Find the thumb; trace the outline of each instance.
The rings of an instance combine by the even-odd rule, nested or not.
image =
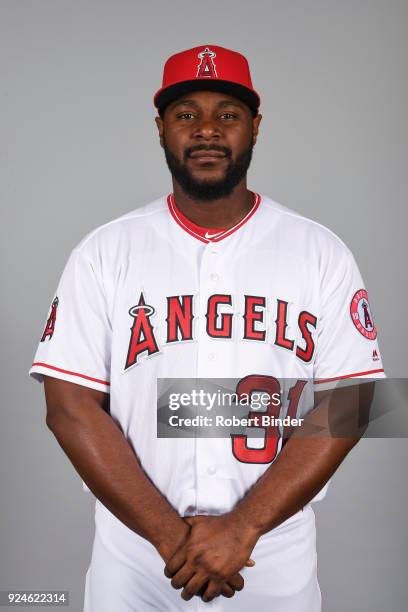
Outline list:
[[[254,560],[250,558],[245,564],[246,567],[253,567],[255,565],[255,561]]]

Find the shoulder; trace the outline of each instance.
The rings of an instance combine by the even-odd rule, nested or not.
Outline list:
[[[349,258],[352,254],[349,248],[342,239],[332,230],[319,222],[305,216],[295,210],[283,205],[266,195],[261,195],[263,212],[261,221],[264,226],[281,235],[288,247],[299,249],[304,253],[305,257],[315,254],[318,258],[331,256]]]
[[[72,252],[90,257],[95,256],[101,252],[112,255],[120,249],[125,249],[129,242],[137,242],[138,236],[145,235],[148,228],[160,224],[160,221],[168,216],[167,196],[160,197],[131,211],[95,228],[86,234],[74,248]]]

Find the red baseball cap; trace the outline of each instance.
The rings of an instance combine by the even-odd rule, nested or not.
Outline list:
[[[161,115],[167,105],[182,95],[194,91],[207,90],[227,93],[240,99],[250,107],[254,115],[257,114],[260,103],[259,94],[253,89],[248,61],[242,54],[220,46],[212,45],[203,45],[172,55],[164,64],[162,86],[156,93],[153,100],[154,104]]]

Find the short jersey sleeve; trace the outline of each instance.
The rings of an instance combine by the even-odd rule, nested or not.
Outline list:
[[[64,269],[50,307],[29,374],[39,382],[43,382],[43,376],[47,375],[109,393],[110,389],[111,337],[111,326],[107,311],[105,295],[101,281],[98,277],[96,267],[85,250],[78,247],[72,251]]]
[[[381,378],[385,377],[378,341],[378,335],[373,313],[370,305],[366,288],[358,267],[351,251],[342,243],[327,261],[321,281],[321,306],[320,315],[317,325],[317,336],[316,355],[314,365],[314,385],[315,391],[323,390],[334,387],[340,381],[355,378]]]

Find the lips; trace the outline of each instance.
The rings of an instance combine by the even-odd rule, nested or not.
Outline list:
[[[194,152],[189,156],[192,158],[207,158],[211,159],[216,158],[223,158],[227,156],[223,153],[219,151],[213,151],[209,150],[211,151],[198,151]]]

